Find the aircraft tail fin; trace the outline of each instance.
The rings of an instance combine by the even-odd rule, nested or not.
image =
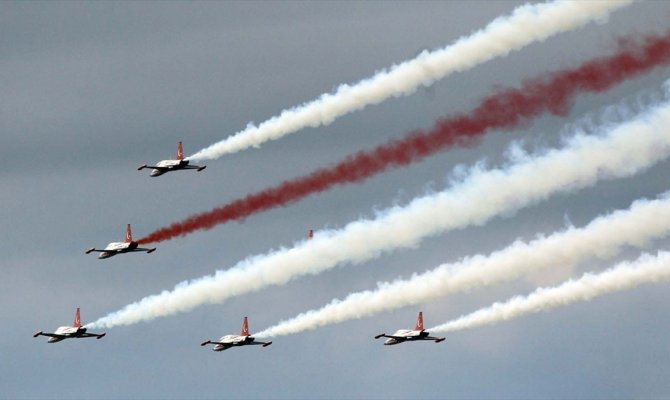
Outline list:
[[[77,308],[76,311],[75,318],[73,326],[74,327],[78,328],[81,327],[81,321],[80,312],[80,308]]]
[[[246,316],[244,318],[241,334],[241,336],[248,336],[251,334],[249,333],[248,320]]]
[[[415,329],[416,330],[420,331],[424,330],[423,317],[422,312],[419,312],[417,322]]]
[[[184,158],[182,142],[180,141],[178,142],[177,151],[177,157],[176,155],[177,160],[183,160]]]
[[[132,237],[131,226],[132,225],[128,224],[127,225],[126,233],[125,242],[128,243],[132,242]]]

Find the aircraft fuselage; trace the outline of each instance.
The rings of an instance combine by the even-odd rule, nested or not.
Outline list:
[[[388,338],[384,343],[384,345],[393,345],[401,343],[407,341],[422,340],[429,335],[429,332],[422,330],[399,330],[392,334],[393,338]]]
[[[113,242],[108,244],[98,256],[99,259],[105,259],[121,253],[131,252],[138,247],[138,242],[133,241],[131,242]]]
[[[63,326],[58,328],[54,333],[54,335],[60,335],[57,337],[49,337],[48,343],[53,343],[61,341],[65,339],[72,338],[82,337],[83,334],[86,333],[87,329],[83,327],[76,328],[78,327]]]
[[[215,344],[212,349],[214,351],[222,351],[235,346],[242,346],[247,345],[253,343],[255,339],[251,336],[233,335],[225,335],[219,339],[220,344]]]
[[[156,164],[156,168],[152,169],[150,176],[155,177],[159,176],[167,172],[183,169],[186,169],[189,163],[189,160],[162,160]]]

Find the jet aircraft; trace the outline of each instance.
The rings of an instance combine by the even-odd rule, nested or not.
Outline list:
[[[178,143],[176,160],[165,160],[159,161],[156,165],[150,166],[146,164],[141,165],[138,169],[139,170],[146,168],[152,168],[150,175],[152,177],[156,177],[168,172],[180,170],[195,169],[199,172],[205,169],[206,166],[189,165],[189,160],[184,160],[182,141],[178,142]]]
[[[113,256],[117,254],[132,252],[139,252],[144,251],[151,254],[157,248],[140,248],[138,241],[133,241],[130,224],[127,224],[126,237],[124,242],[114,242],[110,243],[103,249],[99,249],[91,248],[86,251],[86,255],[92,252],[100,252],[99,259],[105,259]]]
[[[73,326],[66,326],[60,327],[53,333],[44,333],[40,331],[34,334],[33,337],[44,336],[49,336],[48,343],[53,343],[72,338],[83,338],[96,337],[96,339],[100,339],[106,335],[106,333],[102,333],[98,334],[94,333],[87,333],[87,328],[81,326],[80,310],[78,307],[76,310],[75,318]]]
[[[375,340],[384,337],[389,338],[384,343],[384,345],[394,345],[408,341],[431,340],[437,343],[444,341],[446,338],[433,337],[429,336],[429,332],[425,331],[423,325],[423,319],[422,312],[419,312],[418,318],[416,326],[413,330],[402,329],[397,331],[392,335],[387,335],[383,333],[375,336]]]
[[[211,349],[214,351],[222,351],[235,346],[256,345],[262,345],[264,348],[272,344],[272,342],[264,342],[256,341],[254,337],[250,336],[247,317],[244,317],[242,329],[240,335],[226,335],[220,338],[219,341],[215,341],[207,340],[201,343],[201,347],[212,343],[215,346]]]

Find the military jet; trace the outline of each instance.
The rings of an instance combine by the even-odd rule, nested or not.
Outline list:
[[[99,259],[105,259],[113,256],[117,254],[133,252],[145,252],[150,253],[154,252],[157,248],[139,248],[139,242],[133,241],[132,236],[131,227],[128,223],[126,233],[126,237],[124,242],[114,242],[110,243],[103,249],[99,249],[91,248],[86,250],[86,254],[90,254],[92,252],[100,252]]]
[[[137,168],[140,170],[147,168],[152,168],[150,175],[152,177],[156,177],[168,172],[180,170],[195,169],[199,172],[205,169],[206,166],[189,165],[189,160],[185,160],[183,152],[182,141],[178,142],[176,160],[162,160],[152,166],[144,164]]]
[[[64,326],[57,328],[54,333],[45,333],[41,331],[34,334],[33,337],[44,336],[49,336],[48,343],[52,343],[59,342],[66,339],[77,338],[85,338],[94,337],[99,340],[107,334],[103,333],[98,334],[94,333],[88,333],[86,328],[81,326],[80,311],[78,307],[76,310],[75,318],[73,326]]]
[[[422,312],[419,312],[416,327],[412,330],[402,329],[397,331],[392,335],[387,335],[384,333],[375,336],[375,340],[384,337],[389,338],[384,343],[384,345],[394,345],[408,341],[414,341],[427,340],[434,341],[437,343],[444,341],[446,338],[433,337],[429,336],[429,332],[425,331],[423,325],[423,319]]]
[[[247,317],[244,317],[242,329],[240,335],[226,335],[220,338],[219,341],[215,341],[207,340],[201,343],[201,346],[205,346],[209,344],[214,344],[213,351],[222,351],[232,347],[251,345],[262,345],[264,348],[272,344],[272,342],[260,342],[255,340],[254,337],[250,336]]]

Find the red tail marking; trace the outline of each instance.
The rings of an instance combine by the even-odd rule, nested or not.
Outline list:
[[[424,329],[422,312],[419,312],[417,322],[415,329],[416,330],[420,331]]]
[[[183,152],[182,141],[178,142],[177,153],[177,160],[183,160],[184,156]]]
[[[313,231],[311,228],[308,232],[308,240],[311,240],[313,237]]]
[[[247,317],[244,317],[243,325],[242,327],[241,336],[250,336],[248,325],[248,321]]]
[[[132,242],[132,238],[131,225],[129,224],[127,224],[127,226],[125,242],[128,243]]]
[[[77,308],[76,311],[75,318],[74,322],[73,327],[77,328],[81,327],[80,308]]]

